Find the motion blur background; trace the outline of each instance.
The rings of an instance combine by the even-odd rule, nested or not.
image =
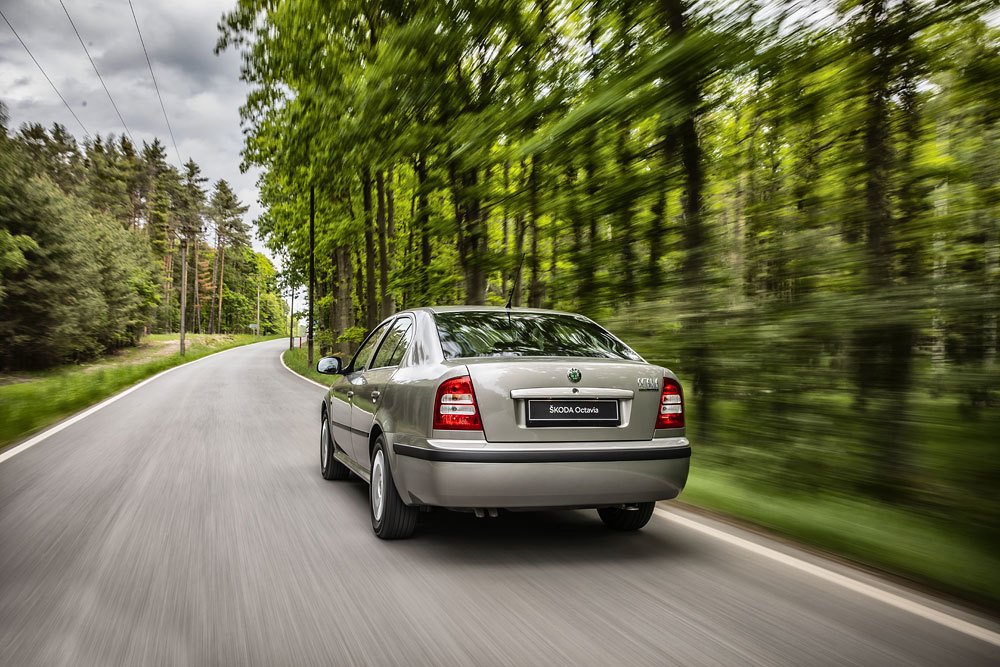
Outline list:
[[[400,0],[346,2],[245,0],[222,18],[217,51],[238,50],[250,92],[243,110],[246,167],[261,169],[259,236],[285,268],[268,283],[301,293],[308,282],[310,193],[315,208],[315,327],[319,349],[347,353],[379,319],[401,308],[444,303],[503,304],[512,288],[514,305],[581,311],[608,327],[649,360],[677,371],[687,391],[689,431],[696,450],[688,499],[995,606],[1000,598],[1000,563],[994,549],[1000,527],[1000,403],[997,355],[1000,344],[1000,15],[995,1],[868,0],[836,2]],[[49,340],[66,320],[21,316],[49,293],[31,280],[58,258],[45,250],[81,223],[75,211],[37,213],[23,188],[36,188],[42,198],[68,197],[94,216],[123,209],[97,256],[70,256],[86,265],[134,246],[151,259],[124,291],[149,296],[113,331],[172,330],[182,315],[208,324],[211,309],[181,314],[171,296],[181,288],[174,234],[205,245],[208,256],[238,235],[239,202],[188,205],[199,174],[177,172],[172,188],[161,186],[152,153],[141,176],[129,181],[124,140],[75,142],[60,129],[6,129],[0,143],[0,320],[6,365],[20,362],[11,345],[18,335]],[[101,314],[109,324],[121,311],[118,300],[106,299]],[[90,355],[122,342],[113,336],[83,350]],[[75,273],[76,288],[107,271]],[[220,283],[206,265],[203,291]]]

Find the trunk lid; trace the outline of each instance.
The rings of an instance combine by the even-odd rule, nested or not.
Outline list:
[[[657,414],[664,370],[640,361],[597,358],[527,357],[497,358],[458,358],[452,363],[466,366],[472,381],[486,439],[490,442],[602,442],[652,439]]]

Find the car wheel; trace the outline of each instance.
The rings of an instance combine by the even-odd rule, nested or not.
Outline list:
[[[385,440],[380,435],[376,442],[372,458],[370,493],[370,506],[372,526],[376,535],[383,539],[403,539],[411,536],[415,529],[418,512],[418,508],[405,505],[397,492],[386,453]]]
[[[324,479],[329,480],[347,480],[350,476],[350,470],[342,463],[334,457],[335,445],[332,438],[329,427],[329,421],[325,412],[322,417],[320,450],[321,460],[321,472]]]
[[[623,531],[637,531],[647,524],[651,517],[655,506],[654,502],[637,503],[634,509],[628,509],[617,507],[598,508],[598,512],[605,525],[611,529]]]

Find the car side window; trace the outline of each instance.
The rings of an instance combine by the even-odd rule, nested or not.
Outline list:
[[[413,329],[411,321],[407,317],[408,323],[402,333],[400,340],[397,344],[389,363],[390,366],[398,366],[406,352],[412,336]]]
[[[371,357],[376,345],[387,327],[388,322],[374,329],[367,339],[363,343],[356,353],[349,368],[350,372],[357,372],[363,370]]]
[[[382,342],[371,366],[373,368],[379,368],[397,366],[402,357],[409,339],[408,333],[411,325],[410,317],[399,317],[394,323]]]

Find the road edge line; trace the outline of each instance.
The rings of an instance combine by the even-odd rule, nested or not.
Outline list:
[[[101,409],[139,389],[145,385],[171,372],[222,354],[268,341],[259,341],[229,348],[208,354],[166,369],[119,392],[63,420],[17,445],[12,446],[0,453],[0,464],[20,453],[42,442],[52,436],[73,425]]]
[[[888,605],[969,636],[1000,647],[1000,634],[989,629],[904,597],[785,553],[740,537],[692,519],[676,515],[661,508],[655,508],[653,512],[660,517],[758,555],[806,573]]]
[[[328,391],[331,388],[304,376],[290,368],[283,360],[283,355],[286,350],[283,350],[279,355],[279,360],[282,366],[296,377]]]

